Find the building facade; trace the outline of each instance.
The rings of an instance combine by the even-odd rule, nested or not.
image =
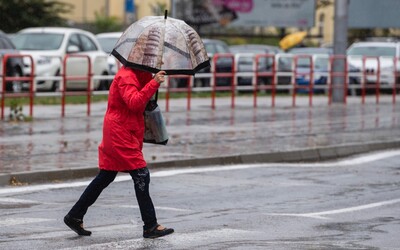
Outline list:
[[[131,14],[126,12],[126,0],[58,0],[59,2],[63,2],[74,5],[74,8],[72,12],[62,17],[66,18],[72,25],[96,21],[95,20],[95,12],[109,17],[116,17],[124,23],[128,23],[141,18],[142,17],[150,15],[155,15],[158,10],[163,7],[168,9],[170,6],[170,0],[131,0],[134,5],[134,12],[132,16],[130,16]]]
[[[140,18],[150,15],[162,15],[164,9],[171,10],[171,4],[174,0],[131,0],[134,4],[134,11],[133,15],[126,12],[126,0],[58,0],[61,2],[65,2],[73,5],[74,7],[73,11],[67,15],[63,16],[69,21],[71,25],[76,26],[89,22],[93,22],[95,19],[95,12],[109,17],[115,17],[123,23],[127,25]],[[313,39],[313,43],[322,45],[325,44],[331,44],[333,40],[334,5],[332,0],[332,4],[316,10],[315,19],[315,26],[309,30],[309,34],[313,36],[319,36],[322,38]],[[288,33],[297,29],[287,29]],[[272,32],[274,32],[274,28],[267,28]]]

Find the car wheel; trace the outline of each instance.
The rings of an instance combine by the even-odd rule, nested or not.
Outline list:
[[[98,90],[109,90],[110,82],[111,84],[110,80],[106,79],[102,79],[101,81],[100,79],[100,83],[97,89]],[[101,75],[106,76],[109,74],[104,73]]]
[[[60,91],[60,81],[56,80],[55,82],[54,80],[52,86],[51,91],[54,92]],[[60,76],[60,70],[58,70],[55,76]]]

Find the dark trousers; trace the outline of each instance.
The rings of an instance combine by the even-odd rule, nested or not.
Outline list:
[[[145,168],[130,171],[129,173],[131,176],[134,183],[135,192],[141,215],[142,219],[144,223],[143,229],[146,230],[152,228],[157,225],[157,221],[154,206],[151,199],[149,192],[150,175],[149,171],[146,166]],[[72,208],[68,214],[72,217],[82,220],[88,209],[97,199],[103,190],[112,182],[113,182],[118,172],[116,171],[112,171],[100,170],[99,173],[87,187],[79,199],[76,203]]]

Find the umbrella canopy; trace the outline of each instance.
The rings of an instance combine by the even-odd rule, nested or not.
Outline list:
[[[307,34],[308,33],[304,31],[302,32],[296,32],[285,36],[279,43],[280,47],[284,50],[286,50],[294,46],[295,46],[303,41]]]
[[[123,65],[155,73],[161,70],[166,71],[168,75],[181,74],[185,74],[192,75],[203,68],[211,66],[202,40],[194,29],[181,20],[173,18],[167,18],[166,14],[165,16],[147,16],[137,21],[128,27],[123,33],[117,42],[111,54],[115,56]]]

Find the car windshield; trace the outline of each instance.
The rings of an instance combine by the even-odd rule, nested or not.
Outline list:
[[[17,49],[22,50],[55,50],[59,49],[63,40],[64,35],[62,34],[50,33],[21,33],[16,35],[13,39],[13,41]]]
[[[119,38],[108,37],[104,37],[102,38],[97,38],[98,42],[99,42],[102,49],[104,51],[107,53],[111,53],[113,49]]]
[[[347,55],[366,56],[390,56],[394,57],[396,55],[396,51],[395,47],[388,47],[368,46],[364,46],[362,47],[355,47],[351,48],[347,51]]]
[[[312,56],[313,55],[319,55],[321,56],[317,56],[315,61],[314,62],[314,67],[318,69],[319,68],[327,68],[327,63],[329,62],[328,57],[328,56],[333,53],[331,49],[323,48],[302,48],[296,49],[296,48],[291,50],[287,53],[298,55],[302,55],[299,59],[298,57],[297,66],[300,67],[305,67],[307,68],[311,66]]]

